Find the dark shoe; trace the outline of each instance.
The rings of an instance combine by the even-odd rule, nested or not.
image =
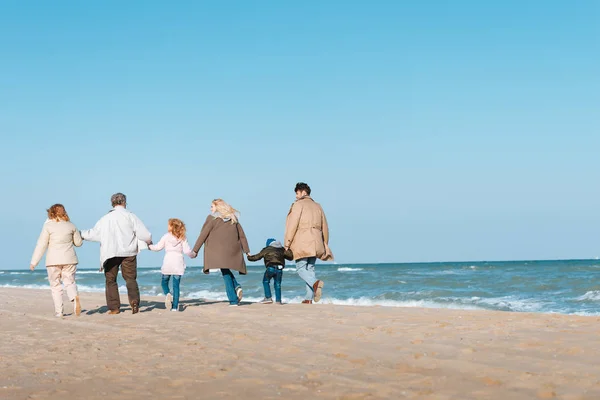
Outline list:
[[[314,300],[315,302],[319,302],[321,300],[322,294],[322,289],[324,285],[324,282],[320,280],[318,280],[314,283],[313,287],[314,295]]]
[[[115,314],[119,314],[120,312],[120,310],[118,309],[114,310],[109,310],[108,314],[115,315]]]
[[[311,304],[314,302],[311,300],[304,300],[303,299],[302,304]]]
[[[135,314],[139,312],[139,304],[137,302],[133,302],[131,305],[132,309],[132,314]]]

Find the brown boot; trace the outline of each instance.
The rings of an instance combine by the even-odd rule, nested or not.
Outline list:
[[[115,315],[120,313],[120,310],[118,309],[114,310],[109,310],[108,314]]]
[[[315,302],[319,302],[321,300],[322,294],[322,289],[324,285],[324,282],[320,280],[318,280],[314,283],[313,287],[314,295],[314,300]]]
[[[304,300],[303,299],[302,304],[311,304],[314,302],[311,300]]]
[[[74,313],[76,316],[80,316],[81,312],[81,306],[79,298],[77,295],[73,301],[74,305]]]
[[[139,312],[139,304],[137,302],[133,302],[131,305],[132,309],[132,314],[135,314]]]

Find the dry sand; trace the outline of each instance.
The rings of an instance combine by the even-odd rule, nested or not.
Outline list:
[[[249,305],[230,307],[223,303],[183,300],[184,313],[167,312],[158,298],[143,298],[141,312],[132,316],[130,309],[118,315],[107,315],[102,294],[82,293],[83,315],[54,318],[50,290],[4,289],[0,291],[0,399],[268,399],[272,398],[303,399],[600,399],[600,318],[541,314],[433,309],[337,306],[331,305]]]

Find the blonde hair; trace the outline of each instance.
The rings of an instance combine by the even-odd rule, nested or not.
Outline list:
[[[170,231],[176,238],[181,240],[185,239],[186,235],[186,227],[182,220],[175,218],[173,218],[168,220],[168,226]]]
[[[62,221],[70,221],[69,217],[66,211],[64,206],[61,204],[54,204],[47,210],[48,218],[49,219],[57,222]]]
[[[221,218],[226,219],[231,219],[232,224],[238,223],[238,219],[239,211],[235,209],[230,205],[221,199],[215,199],[212,203],[215,207],[217,212]]]

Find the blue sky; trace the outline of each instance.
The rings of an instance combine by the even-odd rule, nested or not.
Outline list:
[[[598,112],[600,108],[600,4],[595,1],[419,1],[320,1],[288,2],[259,0],[255,1],[130,1],[79,2],[5,1],[0,3],[0,115],[1,153],[0,239],[4,253],[0,268],[26,268],[49,205],[61,201],[80,230],[90,228],[109,208],[110,195],[118,190],[127,194],[130,208],[144,220],[157,240],[165,231],[168,217],[180,217],[188,224],[190,242],[196,239],[212,199],[220,196],[239,209],[253,251],[258,251],[268,236],[281,238],[296,181],[307,181],[313,189],[313,197],[324,206],[331,224],[331,245],[339,263],[576,258],[600,257],[600,138]],[[81,267],[98,267],[98,245],[88,243],[79,251]],[[162,254],[141,254],[141,265],[160,266]]]

